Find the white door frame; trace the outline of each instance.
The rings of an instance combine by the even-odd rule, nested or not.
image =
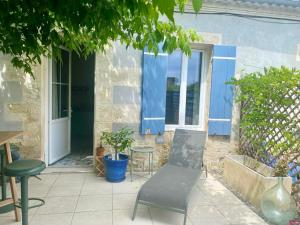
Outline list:
[[[51,96],[52,90],[52,68],[53,58],[48,58],[48,73],[46,73],[45,79],[44,90],[45,88],[44,97],[44,102],[45,106],[44,113],[45,113],[44,122],[45,126],[44,130],[45,136],[44,134],[45,139],[44,150],[44,156],[45,162],[48,167],[49,163],[49,157],[51,146],[50,147],[51,143],[50,141],[51,139],[50,134],[51,136],[51,130],[50,132],[51,127],[50,125],[52,118],[52,94]],[[71,139],[71,87],[71,76],[72,70],[71,72],[72,55],[71,51],[63,47],[60,48],[67,51],[70,53],[69,68],[69,100],[69,104],[68,108],[70,121],[69,124],[68,131],[69,129],[68,136],[68,148],[70,151]]]

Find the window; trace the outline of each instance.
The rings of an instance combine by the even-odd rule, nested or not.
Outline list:
[[[180,96],[181,74],[181,69],[182,53],[176,50],[173,54],[169,55],[168,61],[167,78],[167,83],[166,104],[166,114],[165,121],[166,119],[166,124],[178,124],[179,122],[179,110]]]
[[[197,126],[201,125],[200,118],[200,110],[203,104],[201,104],[201,84],[202,76],[203,68],[202,70],[203,52],[201,51],[193,50],[191,57],[186,56],[180,51],[176,51],[168,56],[167,82],[166,95],[166,108],[165,123],[166,125],[185,126]]]
[[[61,62],[57,62],[53,59],[52,68],[53,71],[52,76],[52,119],[57,119],[61,118],[68,117],[69,101],[69,65],[70,55],[69,51],[61,50],[62,52],[61,56],[62,56]]]

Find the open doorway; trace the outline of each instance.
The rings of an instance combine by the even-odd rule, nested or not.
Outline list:
[[[93,155],[93,136],[94,114],[94,83],[95,61],[95,55],[92,55],[85,59],[85,58],[74,53],[72,55],[72,65],[71,98],[72,113],[71,122],[71,153],[74,157],[74,163],[81,165],[92,165],[92,160],[91,156]]]
[[[92,158],[93,152],[93,136],[94,114],[94,83],[95,61],[95,53],[86,58],[74,52],[70,53],[70,54],[70,58],[69,65],[70,63],[69,102],[69,136],[70,136],[68,145],[64,145],[69,147],[69,151],[68,151],[54,162],[49,162],[49,164],[60,167],[64,167],[91,166],[93,162]],[[53,131],[49,134],[54,137],[58,130]],[[50,144],[50,157],[51,155],[51,151],[58,151],[51,148],[51,142]],[[66,63],[63,60],[61,64]],[[51,73],[58,73],[54,71]],[[53,92],[52,97],[53,99]]]

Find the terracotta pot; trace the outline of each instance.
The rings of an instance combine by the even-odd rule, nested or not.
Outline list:
[[[99,157],[104,157],[105,149],[104,147],[100,146],[101,147],[97,147],[96,152],[96,156]]]

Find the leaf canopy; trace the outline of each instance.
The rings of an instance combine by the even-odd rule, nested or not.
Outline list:
[[[41,57],[44,56],[59,58],[60,54],[59,48],[62,46],[87,56],[92,53],[98,51],[104,52],[107,45],[113,41],[119,41],[127,46],[130,45],[137,49],[142,49],[147,45],[150,51],[158,52],[158,43],[163,43],[163,50],[171,53],[175,48],[180,48],[185,54],[191,54],[189,43],[201,39],[194,30],[185,30],[176,24],[173,16],[175,7],[178,7],[182,13],[188,0],[76,0],[0,0],[0,51],[6,54],[10,54],[12,58],[11,62],[15,67],[22,68],[24,72],[32,74],[32,70],[31,66],[37,63],[41,63]],[[202,4],[202,0],[193,0],[193,4],[197,12]]]

